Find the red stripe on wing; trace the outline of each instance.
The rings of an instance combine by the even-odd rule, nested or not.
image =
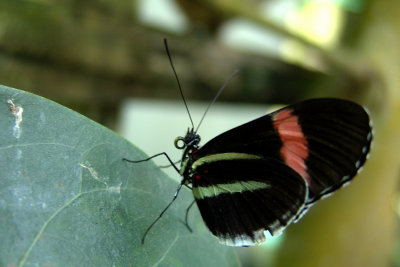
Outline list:
[[[273,118],[273,124],[274,128],[278,133],[282,143],[282,146],[280,150],[280,153],[285,163],[303,177],[310,186],[310,177],[307,171],[307,167],[305,163],[309,153],[308,148],[308,142],[305,137],[303,133],[302,129],[299,123],[298,116],[292,114],[292,109],[288,109],[278,112]]]

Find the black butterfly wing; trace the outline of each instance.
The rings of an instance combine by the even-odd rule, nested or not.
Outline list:
[[[284,108],[237,127],[218,136],[211,140],[192,155],[194,161],[207,156],[228,153],[242,153],[260,156],[267,161],[277,161],[289,167],[300,175],[306,182],[309,188],[308,193],[307,204],[311,204],[323,196],[334,191],[353,178],[365,161],[370,148],[372,137],[369,117],[365,110],[359,105],[351,101],[329,98],[307,100]]]
[[[265,241],[264,231],[268,230],[272,234],[276,234],[289,224],[304,207],[308,189],[304,180],[296,172],[279,161],[267,160],[249,156],[246,160],[245,155],[230,155],[232,159],[224,158],[220,160],[207,158],[194,163],[194,177],[192,190],[203,220],[213,234],[218,237],[222,244],[237,246],[252,246]]]

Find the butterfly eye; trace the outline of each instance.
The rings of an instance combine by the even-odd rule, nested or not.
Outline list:
[[[174,142],[175,147],[178,149],[182,149],[186,147],[186,143],[184,142],[184,138],[182,137],[177,137]]]

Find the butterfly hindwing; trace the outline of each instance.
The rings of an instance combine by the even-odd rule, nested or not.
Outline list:
[[[272,234],[278,233],[291,222],[303,207],[308,189],[303,179],[292,169],[278,161],[256,158],[249,154],[247,160],[243,154],[234,153],[230,155],[224,154],[209,160],[194,162],[194,177],[192,190],[203,219],[211,232],[219,238],[223,244],[238,246],[249,246],[261,243],[265,240],[264,231],[268,230]]]

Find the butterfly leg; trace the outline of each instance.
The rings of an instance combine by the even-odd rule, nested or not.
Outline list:
[[[154,155],[148,158],[141,160],[131,160],[124,158],[122,159],[125,161],[132,163],[137,163],[144,162],[159,156],[164,155],[170,163],[173,168],[179,173],[180,173],[180,170],[178,168],[170,158],[166,152],[162,152]]]
[[[169,203],[159,215],[146,230],[141,240],[141,243],[144,244],[145,240],[146,237],[149,232],[153,226],[157,223],[159,219],[161,219],[164,214],[169,208],[176,199],[182,187],[182,183],[181,185],[180,183],[174,195],[172,200]]]
[[[168,168],[172,166],[173,165],[169,164],[167,165],[162,165],[158,167],[160,168]],[[181,160],[177,160],[179,161],[175,161],[174,164],[177,164],[181,162]]]
[[[193,205],[194,205],[195,201],[194,199],[191,204],[190,204],[186,210],[185,221],[185,225],[191,233],[192,231],[192,230],[190,226],[189,227],[188,218],[189,212]]]

